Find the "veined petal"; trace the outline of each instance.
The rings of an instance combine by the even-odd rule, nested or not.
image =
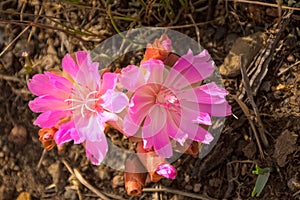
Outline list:
[[[91,113],[88,115],[83,116],[78,113],[79,114],[74,115],[74,124],[80,136],[81,137],[92,142],[101,140],[102,134],[104,134],[104,124],[101,123],[97,114],[95,113]]]
[[[100,92],[103,94],[108,90],[114,90],[117,82],[117,80],[119,76],[119,74],[107,72],[103,74],[103,78],[102,79]]]
[[[29,103],[29,106],[32,111],[35,112],[44,112],[56,110],[66,110],[68,107],[67,103],[63,100],[65,99],[60,99],[52,96],[46,95],[35,98],[32,102],[31,100]]]
[[[65,143],[74,140],[75,145],[76,144],[81,143],[84,141],[84,138],[80,138],[76,129],[74,125],[73,121],[70,121],[65,123],[61,125],[60,124],[59,130],[55,133],[54,137],[56,144],[60,146]]]
[[[100,75],[98,69],[98,63],[92,63],[89,65],[82,65],[80,69],[77,74],[76,78],[74,79],[77,85],[81,86],[79,87],[84,87],[90,90],[90,91],[99,90],[100,84]]]
[[[186,140],[188,138],[188,134],[184,132],[180,129],[181,117],[181,116],[176,113],[168,112],[167,113],[166,130],[167,135],[178,142],[182,145]]]
[[[183,122],[181,126],[180,127],[183,132],[187,132],[188,134],[189,139],[200,142],[207,144],[208,144],[213,140],[213,136],[207,130],[196,124],[184,122],[184,119]]]
[[[96,165],[100,165],[101,161],[102,162],[106,155],[108,150],[108,147],[106,139],[104,134],[101,134],[100,140],[96,141],[94,141],[86,140],[85,144],[86,152],[86,156],[90,159],[92,164]]]
[[[74,79],[75,79],[77,74],[79,70],[79,67],[78,66],[73,59],[70,54],[66,54],[63,59],[62,62],[62,68]]]
[[[152,144],[155,152],[161,157],[163,158],[167,158],[171,157],[173,153],[172,148],[172,146],[168,136],[165,132],[164,128],[163,130],[162,130],[154,136],[149,138],[145,138],[143,137],[144,144],[144,148],[149,147],[151,143]]]
[[[150,75],[148,79],[147,78],[147,83],[149,83],[162,84],[164,80],[163,81],[164,76],[164,72],[165,70],[163,62],[161,60],[157,60],[150,58],[152,59],[150,59],[146,61],[141,64],[141,68],[147,69],[145,70],[148,71]]]
[[[49,78],[51,82],[56,89],[56,94],[55,91],[52,93],[51,93],[54,97],[58,93],[58,89],[61,93],[64,93],[64,97],[68,97],[73,87],[73,84],[67,78],[60,76],[57,75],[50,72],[45,72],[45,76],[46,74]]]
[[[45,88],[50,88],[52,89],[52,85],[50,81],[48,76],[44,74],[37,74],[33,76],[32,79],[30,79],[28,83],[28,87],[31,93],[32,93],[37,96],[41,96],[47,94],[48,94],[48,89],[46,91]]]
[[[211,126],[209,125],[212,125],[211,120],[211,118],[209,114],[208,113],[200,112],[199,116],[194,120],[191,121],[195,123]]]
[[[125,88],[130,91],[135,91],[136,89],[144,84],[145,84],[146,78],[145,79],[146,74],[145,73],[147,72],[144,72],[138,67],[134,65],[128,65],[127,67],[122,69],[121,71],[120,82],[123,86]]]
[[[226,89],[220,87],[213,82],[211,83],[210,83],[193,88],[189,88],[185,90],[178,92],[177,97],[183,100],[201,103],[208,104],[218,104],[226,102],[225,96],[229,93],[225,90]]]
[[[53,111],[48,111],[40,114],[34,122],[33,124],[38,126],[42,128],[49,128],[53,127],[59,123],[60,119],[64,118],[64,117],[68,116],[69,113],[67,111],[55,110]]]
[[[128,104],[129,101],[127,96],[124,93],[120,92],[115,92],[114,90],[110,89],[109,90],[108,89],[104,95],[102,95],[102,99],[104,102],[102,105],[103,108],[110,111],[110,112],[117,113],[121,112]]]
[[[89,56],[88,52],[84,51],[77,51],[75,55],[76,56],[76,60],[79,67],[80,68],[88,66],[91,64],[91,60]]]
[[[146,85],[144,86],[139,88],[135,93],[131,99],[131,101],[129,107],[129,111],[130,117],[135,124],[140,125],[145,118],[146,116],[149,112],[152,106],[155,105],[155,101],[156,95],[158,92],[159,88],[156,87],[156,84],[151,84],[150,86]]]
[[[156,173],[166,178],[173,179],[173,181],[176,177],[177,173],[176,174],[176,169],[171,165],[167,163],[163,164],[162,164],[157,167]]]
[[[140,128],[140,124],[138,124],[134,123],[132,119],[131,119],[129,114],[128,114],[124,117],[123,124],[124,134],[128,137],[135,135],[139,129]]]
[[[118,116],[114,113],[109,112],[105,111],[102,112],[97,114],[100,116],[98,116],[99,124],[104,127],[104,124],[109,121],[118,121]]]
[[[183,88],[190,85],[194,83],[197,83],[203,80],[212,74],[214,70],[214,62],[210,61],[203,62],[203,58],[202,57],[198,55],[194,56],[192,51],[190,50],[189,49],[188,53],[179,58],[177,62],[175,63],[168,76],[165,82],[168,86],[172,86],[176,88]]]
[[[64,77],[58,76],[49,72],[45,72],[45,74],[37,74],[33,76],[31,80],[29,80],[28,85],[29,90],[35,95],[37,96],[48,95],[54,96],[58,98],[67,98],[72,87],[72,84],[66,79]]]
[[[156,133],[157,134],[165,127],[167,114],[165,108],[159,105],[155,105],[151,107],[151,108],[148,115],[146,116],[144,124],[142,130],[142,135],[144,139],[150,137],[156,137]]]

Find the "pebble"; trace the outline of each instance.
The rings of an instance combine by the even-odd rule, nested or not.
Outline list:
[[[291,62],[295,62],[295,57],[291,54],[287,57],[287,61],[293,63]]]
[[[185,186],[185,189],[190,191],[193,190],[193,186],[188,184],[188,185]]]
[[[190,182],[190,176],[188,175],[186,175],[184,179],[186,183]]]
[[[0,158],[3,158],[5,154],[2,152],[0,152]]]
[[[122,175],[117,175],[113,177],[112,182],[112,188],[116,188],[120,186],[123,186],[124,184],[124,179]]]
[[[200,191],[201,185],[200,183],[196,183],[198,184],[194,184],[193,190],[196,194],[197,193]]]
[[[15,125],[12,129],[8,138],[8,140],[16,144],[21,145],[25,145],[27,142],[27,138],[28,134],[26,128],[24,126],[20,125]]]

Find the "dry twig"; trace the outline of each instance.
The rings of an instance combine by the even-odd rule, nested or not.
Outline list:
[[[215,200],[215,199],[204,195],[189,193],[190,192],[185,192],[178,190],[167,188],[145,188],[144,187],[143,192],[168,192],[173,194],[177,194],[182,196],[189,197],[193,199],[210,200]]]
[[[269,144],[265,134],[265,131],[263,123],[262,123],[258,109],[254,101],[254,100],[249,80],[244,63],[245,63],[243,59],[244,59],[243,56],[240,56],[240,62],[241,72],[243,80],[243,82],[248,98],[253,109],[255,114],[258,125],[258,129],[260,136],[261,139],[263,143],[266,147],[270,145]]]
[[[232,96],[239,105],[241,108],[243,112],[247,118],[251,127],[251,128],[253,131],[259,150],[261,158],[264,159],[263,149],[262,148],[259,137],[254,124],[252,120],[252,117],[250,113],[249,109],[246,104],[236,97],[237,96],[232,95]]]
[[[267,3],[258,1],[246,0],[228,0],[226,1],[231,1],[235,3],[244,3],[253,4],[265,6],[278,8],[278,4]],[[295,10],[300,11],[300,8],[287,6],[281,6],[281,9],[290,10]]]

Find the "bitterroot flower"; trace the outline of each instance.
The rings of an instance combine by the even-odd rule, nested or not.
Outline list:
[[[118,78],[118,74],[106,72],[101,79],[98,69],[98,63],[92,61],[87,52],[81,50],[75,54],[75,60],[68,54],[63,58],[62,63],[63,72],[47,72],[33,76],[28,85],[31,92],[38,97],[29,103],[30,109],[34,112],[41,113],[35,121],[34,124],[44,128],[56,127],[58,129],[54,136],[55,142],[59,145],[73,140],[75,144],[84,143],[86,150],[86,156],[90,159],[92,163],[98,165],[104,158],[108,149],[107,142],[104,133],[104,126],[106,122],[119,120],[116,114],[120,112],[128,105],[128,98],[124,93],[115,91],[116,83]]]
[[[193,53],[190,49],[186,54],[179,58],[171,69],[167,69],[161,60],[151,59],[142,62],[140,67],[134,65],[130,65],[123,69],[121,73],[120,82],[132,95],[129,106],[129,110],[124,119],[124,133],[128,136],[142,137],[144,148],[149,149],[153,148],[156,153],[163,158],[167,158],[172,156],[172,147],[170,138],[183,145],[187,139],[204,143],[209,143],[213,140],[213,136],[202,126],[211,126],[211,116],[218,116],[223,117],[231,114],[231,108],[224,97],[229,93],[214,83],[200,84],[203,80],[212,74],[214,70],[214,62],[209,60],[210,56],[206,50],[197,55],[193,55]]]

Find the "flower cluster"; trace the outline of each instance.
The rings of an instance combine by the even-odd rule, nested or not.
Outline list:
[[[76,144],[82,144],[86,151],[86,156],[91,160],[92,164],[99,165],[105,157],[108,149],[105,133],[106,126],[112,126],[136,143],[136,149],[137,155],[128,158],[125,165],[125,186],[129,195],[140,195],[148,174],[152,182],[158,181],[163,177],[172,179],[176,178],[176,169],[165,159],[173,156],[173,150],[194,155],[198,154],[200,143],[209,144],[213,139],[207,128],[212,125],[211,116],[226,116],[231,114],[231,108],[225,98],[227,91],[213,83],[203,84],[203,80],[210,76],[214,70],[214,64],[206,50],[195,56],[191,50],[181,57],[171,52],[172,48],[171,40],[165,35],[155,40],[153,44],[148,44],[140,66],[130,65],[122,69],[120,73],[112,73],[107,71],[100,73],[98,63],[92,61],[88,53],[84,51],[76,52],[73,58],[69,53],[62,60],[63,71],[53,71],[35,75],[28,83],[29,90],[37,97],[28,104],[33,112],[41,113],[33,123],[41,128],[39,132],[40,139],[45,149],[50,150],[56,145],[60,146],[67,142],[72,141]]]

